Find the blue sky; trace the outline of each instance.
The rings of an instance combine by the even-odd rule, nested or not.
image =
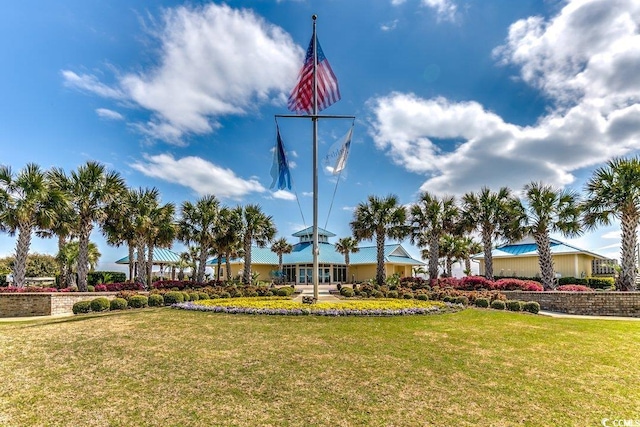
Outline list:
[[[357,116],[347,173],[340,182],[327,228],[341,237],[348,235],[354,207],[369,195],[396,194],[404,205],[415,201],[421,190],[458,196],[486,185],[496,189],[504,184],[517,191],[533,179],[580,191],[593,170],[615,156],[636,155],[640,144],[640,3],[632,0],[477,0],[275,1],[190,2],[125,0],[52,2],[28,0],[6,4],[0,17],[0,51],[4,59],[0,72],[0,162],[19,170],[28,162],[69,171],[92,159],[120,172],[131,187],[158,187],[165,202],[181,203],[212,192],[226,205],[257,203],[274,218],[280,236],[287,237],[312,222],[311,124],[305,120],[279,120],[304,218],[292,192],[269,191],[276,114],[286,114],[286,97],[295,83],[311,33],[311,14],[318,14],[318,36],[340,84],[342,100],[322,112]],[[593,231],[569,242],[610,257],[619,252],[618,225]],[[350,128],[349,121],[323,120],[319,127],[319,157]],[[320,176],[320,226],[324,227],[336,179]],[[108,269],[127,250],[108,247],[98,233],[92,235],[103,255],[100,268]],[[32,251],[55,253],[55,241],[34,238]],[[0,255],[13,252],[15,238],[0,234]],[[419,251],[404,244],[416,256]]]

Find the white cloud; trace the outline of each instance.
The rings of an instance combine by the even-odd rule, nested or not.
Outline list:
[[[84,74],[83,75],[79,75],[72,71],[66,70],[62,70],[62,74],[64,81],[64,85],[71,88],[93,93],[106,98],[121,99],[126,97],[124,93],[118,89],[110,87],[100,82],[96,76]]]
[[[455,19],[457,8],[456,4],[450,0],[422,0],[422,4],[430,8],[434,9],[437,13],[438,19],[448,21],[455,21]]]
[[[295,194],[285,190],[278,190],[272,193],[273,198],[284,200],[295,200],[296,198]]]
[[[558,106],[529,127],[509,123],[477,102],[454,102],[443,98],[425,99],[413,94],[394,93],[370,100],[369,106],[373,113],[371,132],[376,147],[389,155],[394,162],[409,171],[425,175],[426,180],[420,189],[443,194],[461,194],[468,191],[477,191],[483,184],[493,188],[506,185],[516,191],[529,181],[538,180],[561,187],[574,182],[573,171],[601,163],[614,156],[621,156],[640,148],[640,84],[633,83],[640,78],[640,38],[629,22],[640,20],[640,3],[629,1],[581,1],[569,2],[557,16],[547,21],[537,17],[519,21],[511,26],[506,45],[495,51],[502,61],[520,66],[522,79],[542,91]],[[591,28],[598,38],[585,44],[583,38],[592,39]]]
[[[112,120],[124,120],[124,116],[121,114],[115,111],[109,109],[103,108],[99,108],[95,110],[98,116],[105,119]]]
[[[261,193],[267,190],[255,179],[246,180],[239,177],[231,170],[219,166],[201,158],[192,156],[176,159],[171,155],[167,154],[153,155],[144,155],[144,161],[138,161],[130,165],[131,167],[147,176],[156,178],[188,187],[200,195],[213,194],[221,198],[239,199],[250,193]]]
[[[619,230],[614,230],[603,234],[601,237],[603,239],[613,239],[620,240],[621,238],[621,230],[617,229]]]
[[[146,123],[136,123],[136,128],[152,137],[180,144],[180,139],[185,133],[204,134],[209,133],[219,126],[218,118],[222,116],[244,114],[261,104],[283,99],[283,93],[292,87],[302,60],[303,52],[281,28],[269,23],[249,10],[211,3],[202,7],[181,6],[163,11],[163,24],[157,35],[160,43],[160,56],[155,67],[136,73],[124,73],[113,88],[101,83],[95,75],[80,75],[68,70],[62,71],[65,85],[105,97],[130,101],[152,113],[152,118]]]
[[[400,20],[396,19],[395,20],[382,24],[380,27],[382,31],[391,31],[395,29],[396,29],[397,25],[399,21]]]

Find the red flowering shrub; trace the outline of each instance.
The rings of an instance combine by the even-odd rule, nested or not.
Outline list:
[[[104,284],[99,284],[95,286],[95,291],[98,292],[106,292],[107,290],[107,286]]]
[[[503,278],[505,279],[500,279],[494,282],[492,289],[501,290],[515,290],[528,291],[543,292],[543,286],[538,282],[531,280],[523,280],[512,278]]]
[[[142,284],[134,282],[121,282],[119,283],[114,283],[102,284],[106,289],[106,291],[113,292],[117,292],[125,290],[145,290]],[[100,284],[96,286],[101,286]]]
[[[448,287],[456,289],[460,289],[461,283],[461,279],[453,277],[443,277],[431,280],[430,283],[431,287],[435,287],[446,288]]]
[[[580,292],[592,292],[595,291],[591,288],[587,286],[581,285],[563,285],[556,288],[557,291],[561,291]]]
[[[461,290],[477,290],[484,289],[489,290],[493,289],[493,282],[481,276],[468,276],[461,279],[457,288]]]

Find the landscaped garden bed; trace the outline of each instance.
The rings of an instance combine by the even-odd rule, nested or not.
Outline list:
[[[204,311],[235,314],[291,315],[296,316],[312,315],[325,316],[391,316],[404,315],[435,314],[458,311],[463,308],[462,304],[456,304],[430,301],[381,299],[360,300],[306,304],[286,298],[274,298],[241,298],[208,300],[173,304],[172,307],[185,310]]]

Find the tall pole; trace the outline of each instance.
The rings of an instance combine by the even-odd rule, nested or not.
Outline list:
[[[319,253],[318,222],[318,163],[317,159],[318,151],[317,137],[318,123],[317,74],[317,48],[316,25],[317,14],[312,16],[313,24],[313,50],[314,54],[313,75],[313,109],[312,114],[313,136],[313,273],[314,299],[318,300],[319,296],[318,288],[319,284],[319,263],[318,259]]]

